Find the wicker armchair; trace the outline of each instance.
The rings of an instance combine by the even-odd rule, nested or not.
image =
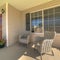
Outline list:
[[[54,39],[55,33],[53,32],[47,31],[44,33],[44,37],[41,38],[39,42],[37,39],[33,44],[35,44],[35,50],[36,48],[41,55],[41,60],[42,60],[42,54],[45,53],[50,52],[51,50],[53,56],[54,54],[52,48],[52,44]]]
[[[30,34],[28,33],[24,33],[20,35],[19,36],[19,42],[24,44],[28,44],[30,42],[29,38],[30,40]]]

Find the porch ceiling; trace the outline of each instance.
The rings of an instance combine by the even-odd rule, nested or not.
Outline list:
[[[47,2],[51,1],[53,0],[0,0],[0,6],[7,2],[19,10],[22,10],[20,11],[25,10],[31,8],[38,5],[43,4]]]

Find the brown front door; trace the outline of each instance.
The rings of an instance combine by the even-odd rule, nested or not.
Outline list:
[[[2,39],[2,14],[0,14],[0,39]]]

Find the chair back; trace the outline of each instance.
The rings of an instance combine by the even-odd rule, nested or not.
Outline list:
[[[55,33],[56,32],[50,31],[45,31],[44,34],[44,38],[47,39],[54,39]]]
[[[47,39],[43,41],[41,48],[41,53],[45,53],[51,51],[53,40],[49,40]]]

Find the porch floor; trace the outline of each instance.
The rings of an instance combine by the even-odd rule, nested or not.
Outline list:
[[[7,48],[7,47],[0,49],[0,60],[41,60],[40,57],[40,55],[38,51],[28,47],[27,49],[26,45],[20,44],[16,44],[12,46]],[[42,56],[42,60],[60,60],[60,50],[56,48],[52,48],[54,53],[54,56],[51,55],[51,52],[47,53],[49,54],[45,54]]]

